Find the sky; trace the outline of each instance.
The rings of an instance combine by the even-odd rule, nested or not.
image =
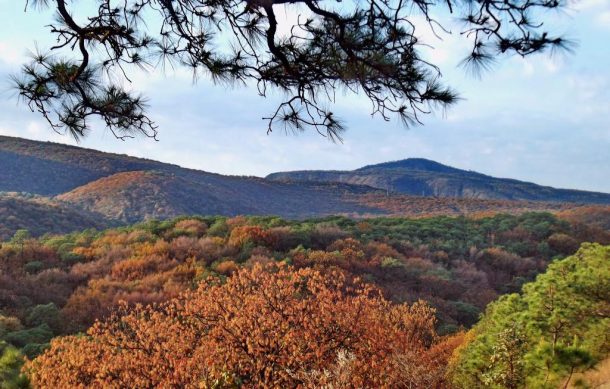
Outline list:
[[[191,74],[183,70],[131,74],[134,88],[149,98],[149,114],[159,126],[158,141],[145,138],[123,141],[118,140],[102,127],[95,127],[89,136],[80,142],[79,146],[152,159],[221,174],[264,176],[275,171],[323,169],[333,170],[354,169],[368,164],[414,157],[428,158],[448,165],[500,177],[513,178],[556,187],[610,192],[610,21],[610,0],[579,0],[564,12],[546,16],[553,28],[578,42],[573,54],[550,56],[545,54],[524,58],[514,56],[501,58],[492,70],[477,80],[457,66],[467,52],[468,45],[454,24],[449,24],[453,33],[440,40],[423,28],[420,33],[433,47],[425,50],[424,55],[440,66],[445,83],[457,89],[463,99],[445,113],[425,117],[423,126],[406,128],[397,121],[386,122],[370,115],[370,103],[362,96],[342,95],[332,108],[348,127],[343,143],[333,143],[312,132],[294,135],[277,132],[267,135],[266,124],[261,118],[273,111],[276,101],[259,97],[255,89],[218,87],[202,79],[194,85]],[[48,13],[31,10],[24,14],[24,1],[0,0],[0,134],[76,145],[72,138],[54,133],[40,117],[18,102],[8,80],[25,60],[28,49],[49,47],[52,43],[45,25],[52,21]],[[300,11],[280,8],[277,12],[282,29],[287,29]]]

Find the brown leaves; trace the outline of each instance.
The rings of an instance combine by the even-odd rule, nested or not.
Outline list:
[[[404,380],[405,363],[414,364],[428,372],[426,376],[443,377],[443,362],[451,353],[440,353],[437,348],[453,349],[457,344],[438,346],[434,326],[434,310],[422,302],[409,305],[392,305],[381,297],[379,291],[338,271],[319,272],[312,269],[295,270],[289,267],[273,265],[264,267],[257,264],[251,269],[239,270],[222,285],[211,281],[163,306],[128,309],[113,315],[110,319],[91,328],[86,337],[69,337],[56,340],[49,351],[26,366],[33,383],[39,387],[85,386],[90,387],[202,387],[238,385],[248,387],[284,387],[333,385],[364,387],[401,387]],[[424,381],[419,383],[410,378],[411,387],[423,387]],[[409,355],[417,358],[398,357]]]

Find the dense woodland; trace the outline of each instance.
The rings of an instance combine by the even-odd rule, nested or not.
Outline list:
[[[217,175],[158,162],[47,143],[0,137],[0,192],[0,230],[0,389],[59,388],[557,388],[595,387],[610,382],[610,234],[607,207],[600,213],[586,204],[610,205],[610,194],[558,189],[456,169],[422,159],[388,162],[347,172],[284,172],[266,178]],[[440,68],[420,50],[430,45],[421,29],[428,27],[437,39],[454,29],[467,45],[461,65],[477,76],[502,57],[572,50],[574,43],[553,31],[559,26],[547,12],[568,9],[568,0],[443,0],[323,2],[312,0],[247,0],[99,1],[99,7],[77,7],[73,1],[26,0],[24,9],[54,11],[48,29],[55,42],[51,48],[38,48],[11,83],[20,100],[43,117],[54,132],[70,134],[77,140],[91,133],[93,121],[120,140],[140,136],[157,139],[158,127],[148,114],[147,99],[128,86],[136,72],[168,67],[185,69],[223,85],[255,85],[260,97],[280,91],[285,97],[263,117],[267,132],[313,130],[331,140],[341,140],[346,125],[331,110],[337,91],[365,96],[371,104],[371,114],[387,121],[395,117],[407,126],[422,124],[424,115],[441,111],[460,100],[459,94],[443,82]],[[286,25],[274,4],[299,14],[296,23]],[[213,217],[175,217],[182,214],[225,215]],[[462,21],[455,29],[449,19]]]
[[[103,229],[120,225],[117,221],[110,220],[101,215],[74,207],[42,196],[25,193],[5,192],[0,192],[0,241],[9,240],[18,230],[27,229],[30,234],[37,237],[49,232],[60,233],[67,233],[92,228]]]
[[[529,213],[521,215],[499,215],[478,219],[439,217],[421,219],[387,218],[360,220],[338,217],[293,222],[274,217],[200,217],[148,222],[130,227],[33,238],[24,229],[0,247],[0,372],[5,388],[24,387],[64,387],[78,384],[100,388],[132,381],[142,387],[158,385],[249,386],[293,386],[438,387],[467,386],[470,379],[490,387],[521,387],[536,352],[554,353],[540,335],[544,329],[522,328],[518,335],[519,348],[520,375],[505,385],[505,371],[490,370],[484,363],[506,346],[485,342],[487,331],[503,331],[512,336],[513,324],[529,315],[544,316],[532,301],[541,298],[549,281],[564,296],[581,296],[568,301],[588,311],[566,308],[556,313],[558,322],[570,321],[553,345],[575,351],[583,361],[559,363],[556,356],[546,358],[553,375],[535,380],[551,385],[593,366],[607,354],[608,341],[604,338],[594,342],[588,337],[608,329],[608,286],[601,281],[608,279],[608,249],[586,245],[576,256],[552,266],[547,274],[530,284],[550,263],[574,254],[584,241],[610,245],[610,232],[600,227],[560,219],[549,213]],[[553,283],[558,273],[570,274],[569,282]],[[498,312],[511,311],[511,319],[501,320]],[[25,358],[31,359],[20,376]],[[522,297],[516,295],[526,283]],[[581,316],[593,312],[586,322]]]

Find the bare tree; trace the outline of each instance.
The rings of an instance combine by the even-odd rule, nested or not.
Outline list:
[[[158,129],[146,113],[146,100],[121,86],[128,79],[129,65],[136,65],[144,69],[153,66],[183,66],[191,69],[196,76],[207,76],[216,82],[255,84],[263,97],[273,90],[284,91],[286,99],[265,118],[269,132],[278,127],[293,131],[312,129],[334,140],[339,139],[344,126],[326,106],[334,101],[337,92],[346,90],[364,94],[372,103],[372,114],[387,120],[396,115],[407,125],[419,123],[422,115],[455,103],[457,93],[440,83],[438,67],[422,58],[418,51],[423,44],[416,36],[415,15],[422,15],[432,29],[439,33],[446,32],[442,22],[432,14],[448,15],[444,19],[459,17],[465,23],[461,34],[473,44],[463,64],[478,69],[486,68],[501,54],[515,54],[524,56],[550,48],[566,48],[568,41],[545,30],[540,17],[544,11],[566,7],[565,0],[308,0],[97,0],[93,15],[75,15],[70,8],[74,4],[65,0],[30,0],[26,7],[54,7],[57,16],[49,28],[57,43],[46,52],[33,54],[33,59],[14,80],[21,97],[31,109],[40,112],[57,132],[70,132],[76,139],[87,134],[92,116],[100,118],[118,139],[141,134],[155,138]],[[287,35],[278,33],[277,5],[299,8],[303,13]]]

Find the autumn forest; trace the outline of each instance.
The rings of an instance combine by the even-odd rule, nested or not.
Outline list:
[[[610,52],[608,48],[610,0],[0,0],[0,359],[0,389],[610,389]]]
[[[352,219],[341,217],[295,221],[271,217],[199,217],[150,222],[122,228],[32,238],[22,229],[0,247],[0,351],[0,373],[3,388],[47,387],[389,387],[441,388],[504,387],[555,387],[569,380],[588,383],[586,373],[605,360],[609,350],[609,287],[610,231],[543,212],[469,219],[462,217]]]

